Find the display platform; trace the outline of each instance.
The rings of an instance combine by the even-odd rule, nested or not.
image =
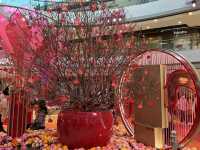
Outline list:
[[[11,150],[15,148],[23,149],[27,149],[48,150],[68,150],[68,147],[59,143],[59,139],[57,137],[56,130],[50,129],[52,130],[49,130],[27,131],[22,137],[13,139],[9,137],[4,133],[0,133],[0,140],[1,144],[5,144],[0,146],[0,150],[1,149]],[[114,131],[113,135],[108,145],[104,147],[94,147],[89,149],[92,150],[141,150],[154,150],[154,148],[150,147],[146,147],[146,146],[140,143],[136,143],[136,142],[132,136],[129,136],[126,130],[122,124],[123,123],[117,123],[119,124],[115,125],[113,129]],[[74,149],[77,150],[86,150],[83,148],[77,148],[79,149]]]
[[[40,130],[34,131],[28,130],[22,137],[13,139],[5,134],[6,133],[0,133],[0,142],[1,144],[0,149],[12,150],[16,148],[24,150],[30,149],[30,150],[34,149],[35,150],[68,150],[68,149],[67,145],[63,145],[59,143],[59,139],[57,138],[57,134],[55,129],[48,129],[44,130]],[[104,147],[95,147],[88,149],[91,150],[155,150],[155,148],[150,147],[143,145],[145,144],[137,143],[135,140],[133,136],[129,136],[128,133],[120,119],[117,119],[117,121],[113,128],[114,133],[108,145]],[[196,140],[182,150],[197,150],[199,149],[198,145],[198,140]],[[87,150],[83,148],[79,148],[77,149],[73,149],[76,150]]]

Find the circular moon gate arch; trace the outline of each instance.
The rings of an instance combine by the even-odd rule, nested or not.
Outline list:
[[[169,99],[168,104],[166,104],[169,114],[168,118],[171,118],[172,122],[169,126],[163,133],[166,138],[165,143],[167,145],[170,147],[170,143],[169,138],[171,130],[177,130],[178,142],[184,145],[189,141],[190,141],[195,134],[199,125],[200,120],[200,116],[197,114],[200,114],[200,110],[198,109],[200,105],[200,95],[199,91],[200,89],[199,80],[196,73],[194,68],[192,66],[186,59],[179,55],[171,51],[158,51],[154,50],[152,51],[145,52],[133,60],[129,67],[125,72],[121,80],[120,89],[119,87],[119,92],[121,99],[120,104],[120,109],[123,120],[125,125],[130,133],[134,136],[134,122],[128,114],[132,114],[133,107],[127,108],[127,103],[124,103],[123,99],[124,95],[123,89],[128,79],[127,73],[134,73],[134,69],[138,67],[138,66],[147,65],[163,64],[167,66],[166,74],[168,77],[166,80],[166,89],[167,93],[175,93],[171,95],[169,97],[174,99]],[[185,96],[190,98],[189,102],[193,104],[187,106],[191,108],[190,110],[186,108],[186,111],[182,111],[182,106],[178,105],[179,101],[178,100],[181,96]],[[31,10],[20,8],[16,8],[14,9],[25,10],[21,12],[25,18],[29,18],[29,12],[38,13]],[[179,79],[186,82],[187,79],[192,84],[179,84]],[[180,79],[176,72],[177,70],[181,70],[185,73],[180,73],[183,77]],[[129,98],[128,100],[131,104],[135,103],[133,99]],[[174,80],[173,84],[169,84],[171,79],[175,79],[174,78],[178,80]],[[12,6],[0,5],[0,7],[10,7]],[[139,109],[143,107],[142,105],[138,105]],[[152,101],[149,105],[153,105]],[[44,18],[48,18],[46,15]],[[185,77],[184,74],[188,74]],[[171,102],[175,102],[172,105]],[[39,13],[39,15],[43,15]]]
[[[131,61],[127,69],[123,74],[121,79],[118,93],[119,95],[119,106],[122,119],[127,129],[131,135],[134,135],[135,120],[136,118],[135,114],[137,109],[143,109],[144,105],[148,105],[151,110],[155,109],[154,106],[157,101],[147,97],[148,94],[153,95],[157,93],[156,87],[157,81],[155,83],[151,83],[151,79],[147,76],[149,69],[144,70],[143,74],[138,78],[139,82],[138,84],[133,83],[132,81],[135,76],[133,76],[137,69],[143,67],[160,65],[165,66],[164,77],[164,83],[162,88],[164,92],[164,106],[167,111],[166,115],[167,117],[167,127],[163,128],[162,132],[164,139],[164,144],[166,149],[172,146],[170,137],[171,131],[175,130],[177,134],[177,140],[180,145],[185,146],[195,136],[200,125],[200,84],[198,75],[195,68],[193,66],[187,59],[175,52],[170,50],[151,50],[143,53]],[[159,78],[154,72],[152,78],[159,80]],[[146,93],[143,93],[138,94],[138,91],[142,91]],[[146,89],[145,88],[146,85],[151,86]],[[148,102],[144,101],[148,98]]]

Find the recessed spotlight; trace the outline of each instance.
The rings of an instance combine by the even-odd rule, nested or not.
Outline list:
[[[178,21],[178,24],[182,24],[182,21]]]
[[[158,22],[158,19],[154,19],[154,22]]]
[[[196,7],[196,2],[193,2],[192,5],[193,8]]]
[[[150,26],[145,27],[148,29],[150,29]]]
[[[188,15],[193,15],[193,13],[191,12],[189,12]]]

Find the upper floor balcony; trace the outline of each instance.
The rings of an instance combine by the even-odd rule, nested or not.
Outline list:
[[[132,21],[139,22],[141,21],[153,19],[161,17],[171,16],[176,14],[180,14],[184,12],[188,12],[190,11],[199,9],[200,7],[199,8],[200,1],[186,0],[146,0],[140,0],[141,2],[140,4],[136,5],[130,5],[124,6],[126,16],[126,20],[128,21]],[[193,5],[194,3],[192,2],[195,2],[195,5]]]

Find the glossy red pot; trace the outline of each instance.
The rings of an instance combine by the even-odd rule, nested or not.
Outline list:
[[[112,135],[113,117],[113,116],[111,111],[103,112],[79,112],[67,111],[63,111],[59,113],[58,117],[58,121],[57,125],[58,129],[58,134],[60,142],[67,145],[68,147],[73,148],[81,148],[79,147],[89,148],[97,146],[106,146],[109,141]]]

